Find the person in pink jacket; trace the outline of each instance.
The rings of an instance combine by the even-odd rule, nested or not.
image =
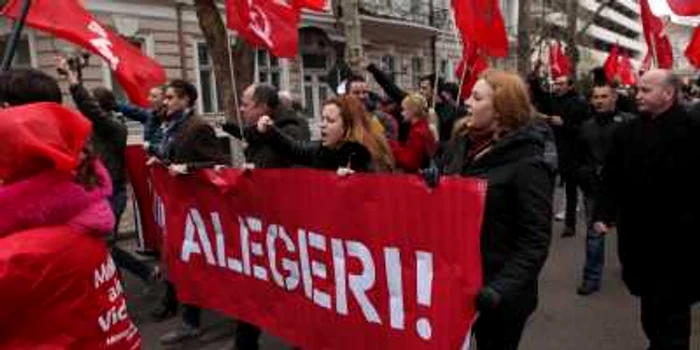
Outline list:
[[[55,96],[51,78],[35,71],[0,73],[0,136],[0,259],[0,349],[105,349],[114,350],[141,349],[141,340],[138,330],[129,317],[123,289],[105,241],[114,224],[114,218],[107,198],[111,191],[111,182],[105,169],[92,155],[86,143],[91,131],[91,123],[79,113],[59,105],[60,93],[53,99],[40,98],[44,96]],[[55,101],[26,104],[16,102],[6,90],[23,88],[18,84],[5,85],[18,75],[33,83],[25,85],[21,99]],[[20,106],[11,108],[11,102]]]

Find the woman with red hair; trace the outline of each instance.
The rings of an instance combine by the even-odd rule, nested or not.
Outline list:
[[[360,101],[356,98],[348,95],[328,100],[323,104],[321,126],[321,142],[303,142],[297,141],[286,135],[274,126],[270,117],[262,117],[259,121],[257,127],[258,132],[268,137],[268,142],[278,151],[291,159],[293,163],[319,169],[335,170],[339,168],[347,168],[354,171],[367,172],[387,171],[393,169],[393,159],[385,140],[377,138],[369,129],[364,108]]]
[[[551,234],[551,218],[553,183],[553,171],[546,157],[547,136],[533,118],[533,110],[525,84],[516,74],[490,69],[478,80],[467,103],[470,113],[468,119],[456,125],[457,130],[451,141],[442,163],[444,173],[481,178],[487,181],[488,185],[481,243],[484,285],[477,298],[477,307],[481,315],[474,326],[478,349],[483,350],[516,350],[528,317],[536,308],[538,296],[538,277],[547,257]]]

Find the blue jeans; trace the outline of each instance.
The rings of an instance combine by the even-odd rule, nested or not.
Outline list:
[[[587,282],[599,287],[601,282],[603,272],[605,256],[605,234],[598,233],[593,228],[592,216],[593,208],[595,204],[591,196],[586,196],[586,211],[588,228],[586,242],[586,256],[583,277],[584,282]]]

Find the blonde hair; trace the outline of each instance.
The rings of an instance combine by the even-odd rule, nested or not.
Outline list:
[[[424,119],[428,118],[429,114],[429,108],[428,103],[424,96],[418,93],[412,93],[403,98],[402,105],[406,104],[416,113],[416,117],[420,119]]]
[[[490,86],[493,91],[492,102],[498,121],[504,132],[517,129],[530,122],[534,115],[534,109],[532,106],[530,96],[526,85],[520,76],[514,73],[495,69],[489,69],[481,74],[480,79],[482,79]],[[467,133],[470,125],[468,117],[463,120],[457,122],[454,129],[455,133],[462,136]]]

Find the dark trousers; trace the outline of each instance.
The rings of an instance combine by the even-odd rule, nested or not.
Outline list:
[[[524,327],[529,315],[507,310],[498,309],[493,311],[481,313],[474,327],[474,332],[478,350],[514,350],[518,349]]]
[[[199,328],[201,324],[201,309],[198,307],[193,305],[183,304],[182,316],[182,321],[187,325],[194,328]],[[163,303],[166,308],[173,308],[177,307],[178,303],[175,287],[171,282],[167,282],[166,287],[166,291]]]
[[[641,320],[644,331],[649,341],[649,346],[648,350],[690,350],[691,325],[691,303],[671,297],[647,296],[641,296]]]
[[[116,266],[129,272],[135,275],[144,281],[148,281],[152,273],[152,269],[145,263],[137,259],[127,252],[116,246],[118,230],[121,216],[126,207],[127,199],[126,189],[116,190],[115,191],[110,199],[110,203],[115,219],[115,227],[110,240],[111,250],[111,254]]]
[[[182,319],[184,323],[194,328],[199,328],[201,324],[201,308],[193,305],[183,304],[183,308]]]
[[[260,328],[252,324],[240,321],[236,329],[235,340],[236,348],[239,350],[259,350],[259,340],[261,332]]]
[[[144,281],[148,281],[150,278],[153,271],[150,266],[139,260],[129,253],[114,245],[111,250],[111,254],[116,266],[125,270],[133,274],[139,278]]]

